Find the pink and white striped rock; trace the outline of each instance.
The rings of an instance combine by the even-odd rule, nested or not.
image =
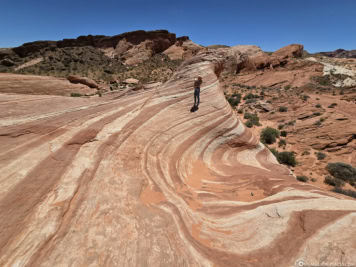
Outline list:
[[[356,262],[356,202],[352,199],[324,191],[316,187],[298,182],[285,167],[278,164],[273,156],[239,120],[226,101],[216,76],[221,67],[219,59],[214,52],[205,52],[186,62],[170,80],[156,89],[118,98],[112,95],[89,99],[43,96],[26,96],[26,100],[20,95],[0,95],[1,114],[5,114],[0,120],[0,186],[0,266],[293,266],[297,259],[302,258],[307,262]],[[193,102],[192,83],[196,76],[202,76],[201,103],[198,112],[189,112]]]

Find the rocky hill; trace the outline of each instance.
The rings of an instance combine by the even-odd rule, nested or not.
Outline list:
[[[337,49],[337,50],[330,52],[322,52],[316,53],[316,55],[320,55],[329,57],[342,58],[356,58],[356,50],[351,50]]]
[[[19,74],[43,75],[59,77],[66,77],[70,75],[84,76],[95,80],[98,82],[104,82],[108,83],[133,78],[137,79],[143,83],[148,82],[161,82],[166,81],[181,62],[186,59],[195,55],[202,47],[191,42],[188,37],[182,37],[176,38],[176,35],[164,30],[157,31],[140,31],[130,32],[114,36],[81,36],[75,39],[66,39],[59,41],[40,41],[28,43],[16,48],[0,50],[0,72],[9,72]]]

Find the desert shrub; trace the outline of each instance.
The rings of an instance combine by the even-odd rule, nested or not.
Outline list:
[[[287,132],[285,131],[281,131],[280,135],[283,137],[286,137],[287,136]]]
[[[273,148],[269,148],[269,149],[272,153],[277,159],[278,161],[278,156],[279,152],[275,149]]]
[[[297,120],[292,120],[294,121],[287,122],[286,125],[292,126],[295,125],[296,121]]]
[[[324,183],[329,185],[337,187],[341,187],[344,186],[345,183],[341,179],[335,178],[331,176],[327,175],[324,179]]]
[[[287,85],[283,88],[286,90],[289,90],[291,87],[291,85]]]
[[[236,107],[239,103],[240,105],[241,98],[241,94],[237,93],[232,94],[231,96],[227,95],[225,97],[229,103],[232,107]]]
[[[336,178],[340,179],[344,181],[352,182],[356,182],[356,169],[350,165],[342,162],[337,162],[335,163],[328,163],[326,167],[326,169],[330,174]]]
[[[245,112],[244,116],[244,120],[245,119],[249,120],[246,122],[246,126],[251,125],[250,129],[253,125],[260,126],[262,125],[259,122],[259,118],[257,114],[257,113],[252,114],[252,113]]]
[[[322,105],[318,104],[314,107],[319,108],[321,108],[321,106]]]
[[[279,147],[284,146],[286,146],[286,140],[285,139],[281,139],[278,144]]]
[[[284,125],[283,124],[279,124],[278,126],[278,130],[279,130],[283,129]]]
[[[284,106],[280,106],[279,108],[279,112],[287,112],[288,110],[288,108]]]
[[[276,138],[278,138],[280,134],[278,130],[270,127],[267,127],[263,129],[260,135],[260,138],[261,142],[268,144],[273,144],[276,140]]]
[[[323,123],[321,122],[323,121],[319,120],[317,121],[312,125],[319,126]]]
[[[259,97],[260,96],[250,93],[246,95],[243,97],[243,100],[254,99],[258,99]]]
[[[332,86],[332,83],[330,79],[330,75],[325,75],[327,76],[317,76],[312,78],[318,83],[323,86]]]
[[[283,151],[278,153],[277,159],[280,163],[291,166],[296,166],[297,163],[295,158],[295,154],[293,152]]]
[[[71,97],[81,97],[82,95],[83,94],[77,93],[71,93]]]
[[[350,190],[351,189],[346,190],[339,187],[336,187],[331,191],[342,194],[349,196],[353,198],[356,198],[356,191]]]
[[[325,154],[321,152],[317,152],[316,155],[318,160],[322,160],[326,158],[326,154]]]
[[[246,127],[251,128],[252,128],[254,124],[250,121],[248,121],[245,123]]]
[[[306,155],[310,155],[310,152],[308,151],[303,151],[302,156]]]
[[[333,103],[329,105],[328,108],[333,108],[338,105],[337,104],[337,103]]]
[[[254,99],[247,99],[245,103],[248,104],[254,103],[257,101]]]
[[[322,114],[319,112],[314,112],[313,115],[316,116],[320,116]]]
[[[239,114],[243,114],[244,110],[243,109],[239,109],[238,112]]]
[[[303,175],[304,176],[298,176],[295,178],[299,181],[304,182],[306,182],[310,179],[308,177]]]
[[[318,180],[315,178],[311,178],[312,183],[313,182],[316,182]]]

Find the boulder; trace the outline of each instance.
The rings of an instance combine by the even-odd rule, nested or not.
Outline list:
[[[99,88],[98,84],[94,81],[86,77],[82,77],[73,75],[71,75],[67,77],[68,81],[74,84],[82,84],[87,86],[91,88]]]
[[[175,44],[171,46],[162,53],[166,55],[172,60],[183,60],[191,58],[197,54],[200,50],[204,49],[203,47],[195,43],[188,39],[181,37]]]
[[[138,84],[139,82],[139,80],[133,78],[129,78],[125,80],[124,83],[129,84]]]
[[[293,58],[301,57],[303,53],[303,49],[304,49],[303,45],[297,44],[292,44],[281,48],[273,53],[272,52],[272,56],[277,57],[282,59]]]

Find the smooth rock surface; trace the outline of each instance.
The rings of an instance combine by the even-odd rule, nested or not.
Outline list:
[[[225,99],[216,74],[221,72],[221,59],[217,53],[205,52],[187,61],[169,81],[155,90],[141,92],[119,98],[110,95],[89,99],[40,96],[0,95],[0,111],[12,110],[0,119],[0,142],[2,149],[0,155],[0,266],[262,266],[294,266],[296,260],[302,258],[310,262],[356,262],[356,201],[297,181],[240,121]],[[202,76],[201,103],[196,113],[189,112],[193,102],[192,82],[198,76]]]

